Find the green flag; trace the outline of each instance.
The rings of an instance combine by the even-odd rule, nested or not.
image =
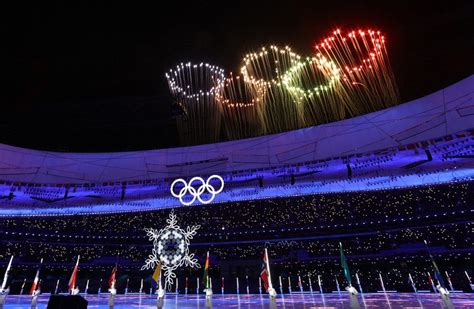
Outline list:
[[[343,269],[345,277],[349,284],[349,286],[352,286],[351,276],[348,264],[347,265],[347,261],[343,251],[342,244],[341,242],[340,244],[340,251],[341,261],[341,265]]]
[[[204,269],[203,280],[205,289],[209,289],[210,287],[208,271],[209,265],[209,250],[207,253],[205,265]]]

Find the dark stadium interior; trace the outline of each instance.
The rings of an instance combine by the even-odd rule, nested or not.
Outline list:
[[[61,301],[89,303],[92,308],[305,308],[474,308],[474,34],[474,1],[429,2],[351,1],[205,1],[141,3],[62,2],[10,3],[1,6],[0,97],[0,292],[0,309],[49,308]]]

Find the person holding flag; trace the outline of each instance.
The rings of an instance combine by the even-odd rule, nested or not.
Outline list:
[[[466,270],[465,272],[464,270],[464,273],[468,281],[472,291],[474,291],[474,284],[472,284],[471,278]]]
[[[415,283],[413,279],[413,278],[409,272],[408,276],[408,280],[412,287],[415,293],[418,293]]]
[[[116,286],[115,288],[116,282],[117,268],[117,264],[116,264],[113,269],[108,281],[109,288],[108,291],[113,295],[115,295],[117,291],[116,290]]]
[[[36,291],[38,290],[39,292],[39,276],[41,269],[43,261],[43,258],[41,258],[40,263],[38,268],[32,285],[30,291],[30,295],[35,296],[39,294],[40,293]]]
[[[112,270],[111,274],[108,281],[109,288],[108,291],[110,292],[109,299],[109,307],[113,307],[114,305],[114,299],[117,292],[116,287],[116,279],[118,266],[117,263],[116,264]]]
[[[20,295],[23,295],[24,288],[26,284],[26,278],[24,278],[24,280],[21,286],[20,293]]]
[[[74,268],[69,281],[68,283],[68,287],[71,295],[78,295],[79,293],[79,289],[76,285],[76,281],[77,277],[78,267],[80,258],[79,254]]]
[[[430,273],[429,272],[427,273],[428,277],[428,281],[432,287],[434,293],[438,292],[437,291],[437,289],[436,288],[433,280]]]
[[[269,286],[268,277],[268,273],[266,265],[266,259],[265,252],[263,252],[263,255],[261,268],[260,277],[263,282],[263,286],[266,293],[268,293]]]
[[[346,289],[351,295],[355,295],[359,293],[358,292],[352,285],[351,275],[350,272],[349,267],[347,263],[347,260],[344,254],[342,244],[340,241],[340,253],[341,265],[343,269],[344,275],[349,285],[346,288]]]
[[[448,289],[447,289],[439,269],[436,263],[426,240],[424,240],[425,245],[429,254],[434,270],[434,276],[438,283],[436,287],[440,294],[444,296],[448,296],[450,294],[449,293]]]
[[[7,286],[8,277],[11,267],[14,256],[12,255],[11,257],[8,265],[3,278],[2,284],[0,288],[0,305],[3,305],[5,301],[8,294],[9,294],[10,290]]]
[[[156,291],[157,297],[157,308],[163,308],[164,306],[164,299],[166,287],[166,280],[165,283],[165,288],[162,287],[161,272],[161,265],[159,261],[156,266],[155,270],[152,276],[151,281],[152,284],[155,288],[158,287]]]
[[[204,291],[206,294],[206,298],[210,298],[212,295],[212,287],[211,285],[208,271],[209,267],[209,251],[207,251],[206,261],[205,264],[203,277],[204,287]]]
[[[36,308],[37,304],[38,297],[41,292],[41,285],[42,281],[43,280],[39,279],[36,284],[35,286],[35,290],[31,293],[32,297],[31,308]]]
[[[35,290],[32,295],[34,297],[39,296],[37,295],[41,294],[41,289],[42,279],[39,279],[38,284],[37,282],[37,286]]]
[[[162,299],[164,297],[165,293],[165,289],[163,289],[161,281],[161,264],[159,263],[157,263],[155,270],[152,276],[152,281],[151,279],[152,284],[157,290],[156,292],[158,296],[157,297],[158,299]]]
[[[269,293],[270,298],[275,298],[277,294],[275,289],[274,289],[271,281],[271,277],[269,265],[268,252],[266,247],[264,250],[262,265],[260,276],[264,284],[264,286],[265,292]]]
[[[88,295],[86,294],[88,294],[89,284],[90,280],[88,279],[87,278],[84,294]]]

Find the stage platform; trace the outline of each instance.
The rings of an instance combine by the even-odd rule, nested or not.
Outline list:
[[[161,307],[157,304],[156,296],[144,295],[116,295],[114,308],[187,308],[289,308],[295,309],[300,308],[388,308],[394,309],[399,308],[474,308],[474,293],[467,293],[451,295],[449,301],[444,301],[439,294],[389,293],[385,294],[375,293],[368,293],[351,298],[348,294],[291,294],[278,295],[275,301],[271,302],[266,295],[252,294],[242,294],[238,296],[234,294],[215,294],[210,301],[206,301],[205,295],[167,295]],[[31,298],[27,296],[8,295],[7,302],[3,307],[4,309],[31,308]],[[86,298],[89,302],[89,308],[109,308],[107,295],[90,294]],[[36,308],[41,309],[46,308],[49,295],[45,295],[40,297]]]

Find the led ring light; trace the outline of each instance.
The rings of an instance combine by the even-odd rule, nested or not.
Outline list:
[[[200,177],[194,177],[187,183],[184,179],[180,178],[173,181],[170,187],[170,191],[173,196],[179,199],[182,205],[188,206],[194,203],[197,198],[201,204],[208,204],[213,201],[216,195],[223,191],[224,185],[224,181],[222,177],[218,175],[212,175],[205,181]],[[219,188],[217,189],[210,185],[210,181],[215,178],[217,178],[221,184]],[[181,183],[184,185],[177,194],[174,190],[174,188],[177,183]],[[201,199],[202,193],[208,192],[212,196],[207,200]],[[186,194],[190,194],[193,198],[187,202],[182,199]],[[191,185],[195,182],[201,182],[197,189]]]

